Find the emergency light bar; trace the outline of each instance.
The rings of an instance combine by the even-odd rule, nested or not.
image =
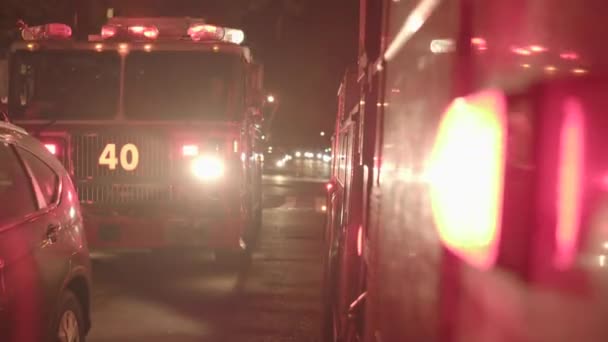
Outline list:
[[[157,25],[150,25],[150,22],[140,18],[135,21],[127,19],[120,22],[116,22],[107,24],[102,27],[101,34],[102,39],[138,39],[154,40],[161,36],[165,38],[183,39],[188,37],[193,41],[197,42],[201,41],[212,41],[225,42],[235,44],[241,44],[245,38],[244,32],[241,30],[206,24],[200,21],[188,23],[186,28],[173,25],[167,25],[167,23],[159,29]]]
[[[190,26],[187,32],[193,41],[222,41],[231,43],[236,44],[241,44],[244,40],[245,36],[243,31],[236,29],[220,27],[212,25],[206,24],[195,24]]]
[[[64,24],[58,23],[51,23],[49,24],[41,25],[37,26],[25,27],[22,29],[21,34],[23,40],[30,41],[42,40],[59,39],[67,39],[71,38],[72,34],[72,30],[70,26]]]
[[[109,25],[103,25],[101,32],[102,39],[108,39],[121,37],[125,37],[125,36],[137,39],[138,38],[144,39],[153,40],[157,38],[159,34],[159,30],[155,26],[135,25],[124,27],[125,26]]]

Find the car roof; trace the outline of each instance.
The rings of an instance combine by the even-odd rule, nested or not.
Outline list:
[[[9,122],[4,121],[0,121],[0,128],[3,128],[7,130],[14,131],[18,132],[25,135],[29,135],[26,130],[20,127]]]

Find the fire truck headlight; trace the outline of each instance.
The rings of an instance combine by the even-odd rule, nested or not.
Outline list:
[[[221,178],[224,174],[225,169],[223,161],[219,158],[214,156],[202,156],[196,158],[192,160],[191,166],[191,170],[194,176],[199,179],[205,181],[212,181]]]

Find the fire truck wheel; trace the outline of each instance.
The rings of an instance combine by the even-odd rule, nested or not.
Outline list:
[[[244,238],[246,245],[247,243],[247,247],[250,251],[256,248],[259,239],[260,233],[262,225],[262,214],[261,210],[255,210],[253,214],[253,218],[251,220],[250,225]]]

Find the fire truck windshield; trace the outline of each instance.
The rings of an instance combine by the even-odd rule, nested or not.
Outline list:
[[[10,112],[12,117],[19,119],[98,119],[112,118],[116,114],[119,101],[120,67],[120,57],[115,53],[105,52],[101,53],[89,51],[65,51],[16,51],[11,61]]]
[[[244,87],[241,59],[235,55],[196,51],[131,51],[124,59],[124,93],[122,107],[125,118],[136,120],[231,120],[241,108]],[[120,111],[121,57],[116,51],[99,52],[86,50],[43,50],[37,51],[17,50],[11,60],[10,114],[14,119],[75,120],[107,120],[116,118]]]
[[[229,119],[238,111],[240,88],[244,83],[239,81],[241,63],[238,56],[224,54],[194,51],[158,51],[150,53],[141,51],[133,51],[127,56],[125,76],[125,115],[129,118],[163,120],[222,120]]]

